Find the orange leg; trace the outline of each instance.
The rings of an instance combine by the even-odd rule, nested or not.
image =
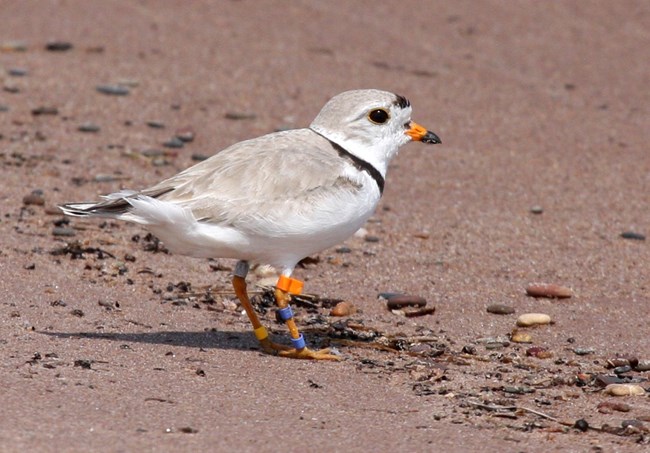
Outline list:
[[[240,302],[244,308],[253,326],[255,335],[263,349],[267,353],[275,353],[281,350],[291,349],[290,347],[274,343],[270,340],[267,329],[261,323],[251,303],[247,294],[247,287],[245,279],[248,269],[248,263],[241,261],[237,263],[232,283],[236,294]]]
[[[302,282],[282,276],[277,284],[285,289],[277,288],[275,293],[277,305],[280,309],[281,315],[289,329],[292,339],[293,347],[286,346],[272,342],[269,337],[267,329],[262,325],[247,295],[247,287],[245,279],[249,269],[248,264],[244,261],[239,261],[236,266],[232,282],[237,297],[244,308],[254,328],[254,333],[265,353],[276,354],[290,358],[324,360],[341,360],[338,356],[331,354],[329,349],[314,351],[306,347],[302,336],[298,331],[289,306],[290,292],[299,293],[302,287]],[[287,281],[291,284],[286,287],[282,285]]]
[[[306,347],[304,340],[297,327],[289,304],[291,298],[290,292],[298,294],[302,291],[302,282],[281,275],[275,291],[276,303],[279,308],[280,317],[284,320],[290,332],[292,342],[294,347],[285,350],[279,351],[279,355],[286,357],[302,359],[325,360],[340,360],[339,356],[331,354],[329,348],[314,351]]]

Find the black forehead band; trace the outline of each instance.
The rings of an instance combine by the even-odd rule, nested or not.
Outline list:
[[[407,99],[403,96],[396,94],[396,99],[393,104],[398,106],[401,108],[405,108],[410,106],[410,103],[408,99]]]

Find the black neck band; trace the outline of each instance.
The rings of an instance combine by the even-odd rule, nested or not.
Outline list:
[[[376,168],[366,161],[354,155],[336,143],[326,137],[323,136],[339,154],[339,156],[349,159],[358,170],[367,172],[375,181],[379,189],[381,195],[383,195],[385,181],[383,176]]]

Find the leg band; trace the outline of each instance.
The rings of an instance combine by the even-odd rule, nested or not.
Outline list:
[[[247,275],[249,271],[249,266],[248,262],[244,261],[238,261],[235,266],[234,275],[238,277],[245,278]]]
[[[305,349],[306,345],[304,338],[302,334],[301,333],[298,339],[291,338],[291,341],[295,349],[298,350]]]
[[[276,287],[281,290],[291,294],[297,294],[295,295],[301,294],[303,287],[303,283],[302,281],[290,278],[283,275],[280,275],[279,279],[277,283]]]
[[[291,308],[292,307],[288,305],[284,308],[278,309],[277,312],[279,316],[282,321],[286,321],[292,318],[293,317],[293,313]]]
[[[262,326],[253,330],[256,338],[260,341],[264,340],[264,339],[268,338],[268,333],[265,327],[263,326]]]

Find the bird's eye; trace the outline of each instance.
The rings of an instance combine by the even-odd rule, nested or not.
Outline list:
[[[368,114],[368,117],[370,121],[376,124],[383,124],[387,122],[390,117],[389,113],[385,109],[380,108],[371,110]]]

